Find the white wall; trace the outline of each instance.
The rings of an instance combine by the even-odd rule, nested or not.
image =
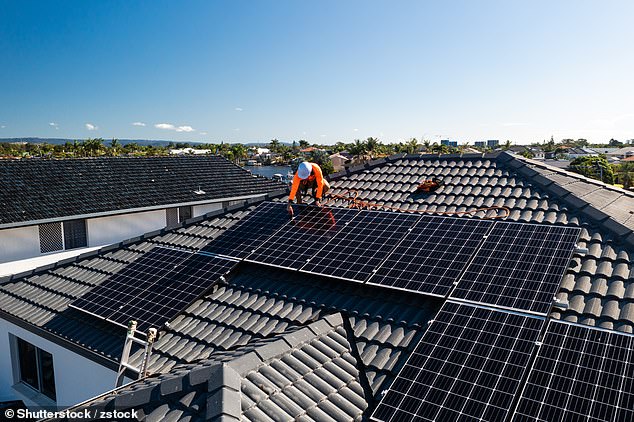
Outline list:
[[[0,319],[0,401],[7,400],[24,400],[27,405],[28,399],[15,391],[12,386],[15,382],[13,374],[10,349],[9,334],[12,334],[52,354],[53,358],[57,403],[58,407],[68,407],[94,397],[102,393],[113,389],[116,381],[116,372],[106,368],[90,360],[36,335],[5,320]]]
[[[197,205],[192,207],[192,217],[194,217],[206,214],[206,213],[218,210],[222,208],[222,202],[219,202],[215,203],[201,205]]]
[[[87,223],[88,247],[113,244],[129,238],[141,235],[145,233],[160,229],[166,227],[166,213],[164,209],[159,210],[102,217],[89,219],[88,218]]]
[[[7,262],[40,255],[39,234],[38,226],[23,227],[0,230],[0,262]]]

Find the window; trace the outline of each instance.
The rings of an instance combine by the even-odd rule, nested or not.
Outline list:
[[[16,338],[17,346],[19,370],[19,381],[32,387],[51,399],[56,401],[56,395],[54,373],[53,359],[51,354],[19,338]]]
[[[177,208],[172,208],[166,209],[166,222],[168,227],[172,227],[189,219],[192,217],[192,206],[182,206]]]
[[[179,223],[181,223],[191,218],[192,216],[192,207],[190,206],[182,206],[178,208],[179,214]]]
[[[43,253],[58,251],[66,249],[73,249],[87,246],[87,235],[86,222],[84,219],[73,220],[62,222],[39,224],[40,251]]]
[[[168,208],[170,209],[166,209],[166,226],[168,227],[172,227],[178,224],[178,209],[176,208]]]
[[[87,244],[86,222],[83,218],[79,220],[72,220],[63,222],[64,230],[64,237],[65,249],[72,249],[82,247],[86,247]]]

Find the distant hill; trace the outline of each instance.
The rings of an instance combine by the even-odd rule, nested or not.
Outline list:
[[[46,138],[32,137],[23,137],[21,138],[0,138],[0,142],[14,143],[15,142],[40,143],[45,143],[58,145],[59,144],[65,144],[66,142],[83,141],[83,139]],[[209,141],[182,141],[134,139],[118,139],[119,143],[123,145],[131,143],[135,143],[141,146],[165,146],[171,142],[175,144],[180,143],[198,144],[211,142]],[[269,142],[255,141],[251,141],[243,144],[247,146],[265,146],[269,144]],[[281,144],[291,145],[293,141],[280,141]],[[104,144],[109,146],[110,139],[104,139]],[[210,143],[220,144],[220,141],[215,141]]]
[[[72,143],[75,141],[81,142],[83,139],[46,138],[30,137],[26,137],[22,138],[0,138],[0,142],[5,142],[12,143],[16,142],[39,143],[45,143],[59,145],[68,142]],[[180,142],[186,142],[184,141],[151,140],[125,139],[118,139],[119,143],[123,145],[131,143],[135,143],[139,145],[146,146],[150,145],[155,146],[165,146],[171,142],[175,143]],[[108,145],[111,139],[104,139],[104,144]],[[200,142],[186,141],[191,144]]]

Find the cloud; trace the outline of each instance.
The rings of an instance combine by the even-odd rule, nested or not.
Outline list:
[[[205,132],[199,132],[200,135],[206,135],[209,133]]]
[[[95,125],[91,123],[86,123],[85,126],[87,130],[92,131],[98,130],[98,126]]]
[[[507,127],[525,126],[529,126],[528,125],[527,123],[513,122],[505,122],[507,123],[502,123],[502,126]]]
[[[234,131],[238,132],[239,130],[240,132],[240,128],[234,128]]]
[[[6,125],[1,125],[0,128],[2,129],[6,128]]]
[[[187,125],[180,126],[176,126],[172,124],[166,123],[160,123],[154,125],[156,128],[164,130],[172,130],[178,132],[193,132],[196,130],[192,127]]]
[[[132,125],[134,126],[145,127],[146,125],[146,123],[140,122],[133,122]]]
[[[358,128],[354,128],[353,130],[354,132],[358,132],[359,129]]]
[[[234,108],[234,110],[239,112],[243,111],[243,108],[239,107],[235,107],[237,108]]]
[[[328,135],[323,134],[321,134],[320,137],[324,138]]]
[[[59,124],[55,122],[50,122],[49,125],[50,126],[57,130],[58,128],[59,130]]]

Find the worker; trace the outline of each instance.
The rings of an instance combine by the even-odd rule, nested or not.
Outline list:
[[[315,163],[311,163],[304,161],[298,167],[297,171],[294,175],[291,190],[288,201],[288,210],[289,214],[293,215],[292,203],[297,195],[297,204],[303,203],[303,195],[308,194],[308,189],[312,189],[312,195],[315,200],[315,205],[321,206],[321,199],[330,187],[329,183],[324,179],[322,171],[319,165]]]

